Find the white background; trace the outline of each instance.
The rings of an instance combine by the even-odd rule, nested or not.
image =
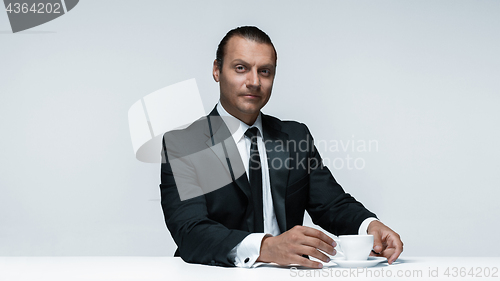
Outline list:
[[[133,103],[157,89],[192,78],[196,78],[206,112],[210,111],[218,100],[218,86],[210,75],[217,45],[228,30],[241,25],[256,25],[269,34],[278,50],[278,66],[273,95],[263,112],[285,119],[300,120],[308,125],[316,140],[351,142],[375,140],[379,148],[368,152],[345,150],[335,151],[321,150],[324,159],[363,158],[364,169],[330,167],[345,189],[378,215],[380,219],[400,233],[405,244],[405,256],[498,256],[500,157],[499,107],[500,103],[500,1],[159,1],[82,1],[69,13],[49,23],[12,35],[6,12],[0,13],[0,256],[134,255],[172,256],[175,246],[165,226],[159,200],[159,164],[144,164],[135,159],[128,129],[127,111]]]

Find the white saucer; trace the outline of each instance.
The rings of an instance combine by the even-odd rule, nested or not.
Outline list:
[[[383,257],[374,257],[370,256],[367,260],[346,260],[343,258],[337,258],[332,259],[332,262],[336,263],[338,266],[343,267],[352,267],[350,268],[357,267],[371,267],[376,265],[382,262],[387,261],[387,259]]]

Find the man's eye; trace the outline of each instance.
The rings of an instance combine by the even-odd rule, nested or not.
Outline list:
[[[262,74],[268,76],[266,75],[270,75],[270,71],[266,69],[262,70],[261,71]]]
[[[244,71],[245,69],[245,67],[243,66],[236,66],[236,70],[239,71]]]

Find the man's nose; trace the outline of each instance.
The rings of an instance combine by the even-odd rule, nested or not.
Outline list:
[[[249,71],[247,75],[247,79],[246,84],[248,88],[258,88],[261,86],[260,82],[260,78],[256,70],[251,70],[253,71]]]

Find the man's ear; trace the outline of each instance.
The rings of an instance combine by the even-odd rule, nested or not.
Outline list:
[[[219,82],[220,71],[217,63],[217,60],[214,60],[213,67],[213,77],[216,82]]]

